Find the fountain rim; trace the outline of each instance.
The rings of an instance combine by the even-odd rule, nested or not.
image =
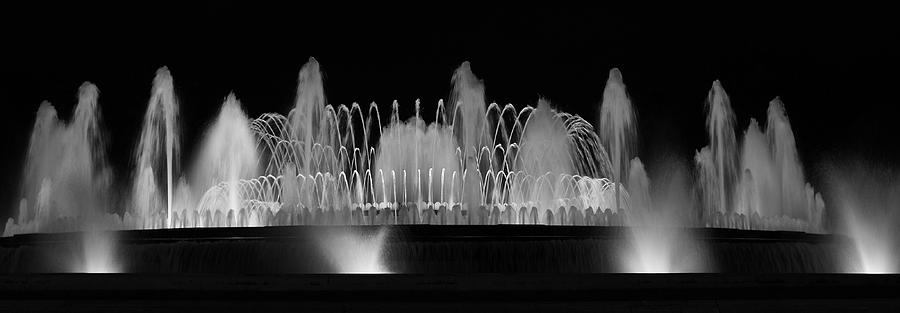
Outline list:
[[[633,229],[642,229],[641,227],[619,226],[508,225],[299,225],[295,226],[227,227],[185,228],[99,231],[110,236],[120,243],[138,244],[192,241],[198,242],[211,241],[269,240],[282,241],[298,241],[315,240],[319,236],[330,232],[350,230],[364,234],[375,234],[383,228],[387,230],[387,242],[416,241],[499,241],[503,240],[518,241],[587,239],[629,240]],[[749,230],[722,228],[694,227],[673,227],[684,231],[694,239],[702,241],[731,242],[797,242],[824,243],[828,242],[845,243],[851,242],[851,238],[841,234],[819,234],[791,231]],[[80,241],[87,232],[61,232],[57,233],[36,233],[20,234],[0,238],[0,247],[70,243]]]

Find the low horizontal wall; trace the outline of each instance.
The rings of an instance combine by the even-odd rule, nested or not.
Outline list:
[[[678,229],[679,239],[657,248],[642,246],[644,260],[636,260],[630,251],[636,251],[633,238],[645,230],[621,227],[550,226],[531,225],[461,226],[404,225],[400,226],[357,226],[351,227],[315,226],[240,228],[203,228],[109,232],[102,235],[113,243],[108,250],[94,248],[91,243],[97,236],[73,233],[23,235],[0,239],[0,271],[8,273],[59,272],[79,272],[90,258],[104,258],[95,251],[107,251],[119,271],[137,273],[328,273],[344,271],[338,262],[366,262],[356,258],[376,252],[386,271],[397,273],[596,273],[629,271],[629,263],[661,258],[676,271],[755,273],[828,273],[852,271],[852,243],[844,237],[790,232],[751,231],[727,229]],[[346,243],[329,239],[345,235],[354,242]],[[382,248],[373,239],[383,230],[384,236]],[[340,251],[337,257],[325,251]]]

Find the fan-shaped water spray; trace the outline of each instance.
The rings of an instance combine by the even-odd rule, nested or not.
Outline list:
[[[207,134],[203,144],[202,149],[193,169],[192,183],[202,186],[212,186],[211,188],[195,190],[195,192],[203,192],[196,209],[201,215],[206,214],[213,216],[214,220],[209,226],[222,226],[222,222],[229,223],[236,225],[237,214],[247,206],[243,202],[256,199],[249,199],[242,193],[246,187],[242,180],[255,178],[258,174],[258,159],[254,137],[250,129],[248,119],[241,109],[239,101],[233,95],[229,95],[223,105],[217,119]],[[266,189],[270,194],[261,194],[260,197],[271,196],[272,191]]]
[[[878,166],[868,165],[864,166],[854,162],[843,161],[827,164],[830,185],[827,186],[836,199],[834,214],[841,217],[835,232],[847,234],[854,241],[853,250],[847,253],[857,258],[847,258],[844,267],[846,272],[879,273],[900,273],[900,240],[896,240],[900,234],[900,211],[897,206],[900,201],[900,178],[895,171]]]
[[[628,210],[628,242],[619,253],[620,271],[636,273],[662,273],[711,271],[712,267],[704,257],[705,246],[686,232],[684,226],[689,218],[684,216],[684,212],[689,210],[693,203],[687,198],[686,175],[675,165],[667,164],[668,172],[654,185],[659,189],[655,193],[651,189],[651,182],[640,159],[634,157],[629,166],[627,204]]]
[[[385,228],[380,229],[377,233],[371,234],[356,232],[348,228],[329,230],[319,234],[318,242],[321,249],[334,267],[334,272],[346,274],[350,273],[373,274],[390,273],[390,269],[385,265],[382,259],[382,250],[387,232]]]

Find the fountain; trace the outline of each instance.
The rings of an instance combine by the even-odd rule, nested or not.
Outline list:
[[[703,209],[701,213],[703,225],[707,227],[721,227],[745,229],[788,230],[812,232],[824,232],[824,203],[821,196],[806,181],[796,148],[794,137],[782,102],[777,97],[770,102],[765,133],[761,131],[758,123],[753,118],[745,132],[740,151],[734,134],[735,120],[728,97],[720,83],[715,81],[707,99],[707,128],[711,144],[698,151],[695,158],[697,165],[698,186]]]
[[[432,124],[426,127],[421,119],[415,118],[406,123],[394,122],[383,131],[373,167],[376,173],[373,189],[382,191],[377,199],[384,203],[418,203],[424,201],[431,203],[454,203],[453,192],[452,175],[459,175],[459,162],[456,154],[458,149],[451,129],[437,124]]]
[[[108,209],[111,174],[105,159],[103,134],[100,128],[100,115],[97,100],[99,92],[96,86],[86,82],[78,90],[78,101],[71,120],[67,123],[58,119],[56,109],[46,102],[42,103],[38,111],[26,158],[24,179],[22,183],[22,196],[17,225],[6,227],[5,234],[72,230],[82,229],[80,223],[86,223],[98,213]]]
[[[335,265],[334,272],[340,273],[363,274],[370,274],[391,273],[383,262],[381,255],[387,233],[386,227],[373,234],[358,233],[348,228],[341,229],[333,229],[317,234],[321,238],[315,239],[320,245],[320,249],[324,251],[329,263]]]
[[[338,211],[374,208],[376,213],[414,204],[419,210],[438,210],[441,206],[464,215],[468,223],[485,223],[472,212],[497,206],[518,211],[500,214],[519,217],[523,208],[538,208],[539,223],[550,224],[546,217],[561,206],[601,211],[613,207],[611,174],[615,171],[598,134],[583,118],[553,109],[547,100],[539,99],[537,107],[527,106],[520,110],[511,105],[485,104],[483,85],[466,62],[453,75],[454,90],[450,105],[438,104],[433,123],[426,126],[416,103],[416,116],[401,122],[398,103],[392,105],[389,122],[384,125],[378,105],[325,105],[319,64],[312,58],[300,71],[295,107],[286,116],[271,112],[251,120],[245,116],[235,95],[228,96],[213,126],[206,132],[199,155],[184,172],[179,167],[178,103],[173,92],[173,79],[166,67],[157,71],[135,156],[133,187],[118,228],[135,229],[224,226],[265,226],[287,221],[306,224]],[[35,173],[26,174],[23,215],[11,221],[7,235],[49,230],[31,228],[62,218],[78,219],[79,212],[97,209],[100,205],[71,203],[65,206],[66,214],[34,215],[47,210],[27,203],[43,204],[41,195],[59,197],[75,188],[46,187],[42,194],[39,187],[54,181],[49,165],[35,164]],[[51,107],[40,110],[28,164],[39,162],[48,155],[44,147],[57,148],[73,142],[45,126]],[[100,195],[112,194],[112,187],[92,181],[78,185],[94,187]],[[97,122],[92,122],[92,136],[102,139]],[[91,86],[90,105],[96,106],[96,88]],[[525,223],[521,218],[507,218],[508,223]],[[90,121],[75,120],[73,128]],[[414,225],[423,221],[403,219]],[[76,148],[82,149],[89,146],[81,143]],[[605,117],[615,122],[619,117]],[[102,147],[88,150],[102,152]],[[79,159],[101,159],[86,156]]]
[[[182,161],[179,107],[171,74],[165,67],[157,70],[134,157],[130,192],[120,192],[111,182],[114,175],[105,160],[96,86],[86,83],[79,91],[79,102],[71,121],[60,121],[48,102],[39,108],[27,155],[19,214],[7,221],[4,232],[12,246],[0,261],[22,271],[57,271],[59,265],[39,263],[31,270],[25,261],[45,252],[19,253],[21,242],[50,243],[69,238],[59,232],[86,231],[82,264],[66,271],[202,272],[283,271],[296,272],[512,271],[595,272],[810,271],[839,271],[833,251],[846,243],[817,233],[826,232],[824,200],[806,181],[784,104],[777,98],[770,103],[764,131],[753,119],[740,142],[735,134],[736,119],[721,83],[715,80],[707,98],[707,129],[710,145],[696,152],[694,175],[687,167],[669,166],[671,173],[648,173],[637,152],[637,116],[618,68],[610,70],[599,109],[598,129],[580,116],[562,112],[542,97],[531,107],[486,102],[484,85],[466,61],[453,73],[450,102],[438,101],[432,117],[417,100],[413,116],[401,118],[398,101],[383,113],[378,104],[327,104],[319,63],[311,57],[300,71],[294,106],[287,114],[267,113],[249,119],[235,93],[227,95],[215,120],[203,135],[199,151],[191,162]],[[723,238],[765,237],[782,244],[760,245],[756,241],[737,247]],[[292,267],[271,260],[300,258],[304,266]],[[536,255],[551,255],[564,251],[562,259],[529,260]],[[224,253],[241,255],[223,263],[213,259]],[[524,235],[530,232],[561,232],[547,237]],[[221,238],[212,242],[195,242],[183,238]],[[489,265],[460,262],[462,255]],[[775,249],[775,257],[757,252]],[[783,260],[797,254],[805,256],[800,260]]]
[[[601,128],[600,132],[603,144],[609,148],[613,167],[613,175],[616,187],[616,210],[621,209],[620,186],[623,180],[623,174],[628,172],[628,164],[633,146],[635,146],[636,131],[635,118],[630,101],[627,96],[621,73],[617,68],[610,70],[608,80],[603,95],[603,100],[600,111],[601,117],[600,122]]]
[[[235,96],[232,94],[227,97],[215,122],[205,137],[201,152],[195,164],[190,182],[192,186],[213,186],[195,189],[195,195],[201,194],[196,209],[188,207],[184,209],[195,210],[202,217],[200,226],[221,226],[234,225],[247,209],[243,202],[245,201],[242,180],[251,179],[257,174],[258,160],[256,145],[248,120]],[[248,226],[265,226],[259,224],[258,214],[246,212],[250,215],[244,224]],[[258,208],[254,206],[248,209],[256,213]]]
[[[70,272],[97,273],[118,273],[122,272],[121,266],[118,262],[115,234],[110,232],[102,232],[90,230],[83,233],[82,244],[82,250],[76,259],[82,259],[80,264],[76,262],[76,267],[71,269]]]

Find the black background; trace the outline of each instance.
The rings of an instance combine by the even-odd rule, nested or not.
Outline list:
[[[557,107],[595,122],[609,68],[620,68],[639,118],[640,147],[638,154],[647,164],[652,178],[666,159],[690,165],[695,151],[706,144],[703,103],[713,80],[721,80],[738,118],[739,136],[752,118],[764,121],[768,101],[779,95],[785,103],[807,173],[814,185],[823,185],[822,166],[832,160],[850,158],[895,165],[900,152],[895,138],[899,132],[896,107],[898,32],[890,9],[878,8],[790,8],[760,3],[747,6],[644,7],[634,11],[611,7],[489,7],[461,2],[359,7],[349,4],[329,8],[307,4],[283,5],[211,1],[186,4],[159,2],[118,4],[96,3],[4,5],[1,15],[0,132],[4,149],[0,163],[0,218],[9,217],[18,200],[20,178],[28,138],[39,103],[48,99],[67,120],[75,104],[77,88],[86,80],[99,86],[104,127],[108,130],[109,154],[118,179],[124,184],[129,176],[132,156],[156,68],[169,66],[180,103],[187,156],[229,92],[234,91],[250,117],[266,112],[286,112],[292,107],[298,71],[311,55],[321,63],[329,104],[377,103],[383,108],[399,100],[403,119],[412,115],[414,99],[421,99],[424,112],[431,112],[439,99],[448,99],[452,72],[465,60],[471,61],[474,73],[485,81],[488,101],[520,106],[536,104],[538,97],[547,97]]]

